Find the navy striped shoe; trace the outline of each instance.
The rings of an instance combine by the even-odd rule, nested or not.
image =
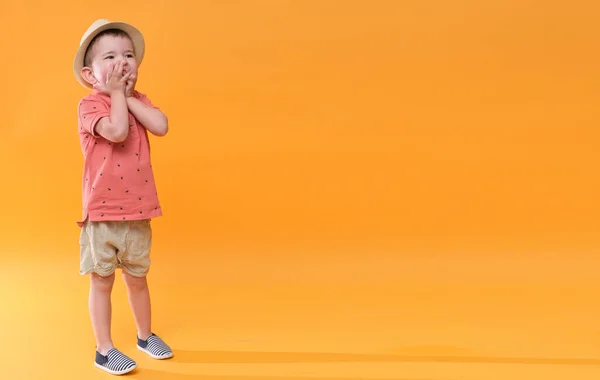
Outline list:
[[[103,355],[96,351],[95,366],[105,371],[114,375],[121,375],[129,372],[135,369],[137,365],[134,361],[116,349],[112,347],[107,353],[107,355]]]
[[[171,358],[173,355],[171,348],[159,337],[153,333],[147,340],[143,340],[138,337],[137,348],[142,351],[146,353],[150,356],[155,359],[164,359]]]

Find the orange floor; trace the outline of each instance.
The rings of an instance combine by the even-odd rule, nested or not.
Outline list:
[[[175,357],[169,361],[155,361],[143,356],[134,346],[135,329],[120,280],[114,291],[114,339],[119,348],[137,360],[140,368],[126,377],[133,379],[213,380],[418,379],[600,379],[600,300],[597,293],[600,283],[597,271],[600,259],[594,255],[454,253],[335,253],[303,255],[301,251],[271,255],[177,253],[177,258],[194,260],[182,267],[163,252],[155,252],[151,281],[154,310],[154,329],[175,348]],[[64,253],[33,260],[15,255],[0,267],[2,379],[107,379],[112,377],[92,367],[94,345],[87,315],[87,281],[78,275],[76,254],[70,261]]]

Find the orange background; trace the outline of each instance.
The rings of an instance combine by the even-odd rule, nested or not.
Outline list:
[[[138,378],[243,378],[248,375],[268,379],[356,376],[364,378],[505,378],[565,378],[564,364],[579,365],[577,379],[597,378],[600,367],[599,301],[598,258],[600,131],[598,127],[600,5],[593,1],[464,0],[392,1],[143,1],[124,2],[36,1],[3,1],[0,8],[3,132],[0,142],[0,210],[1,297],[7,306],[0,315],[5,341],[0,353],[14,357],[15,378],[60,378],[59,365],[16,376],[19,358],[35,358],[44,351],[22,341],[10,326],[33,336],[45,335],[67,350],[81,350],[80,368],[88,379],[99,376],[89,364],[93,344],[86,314],[86,281],[77,275],[82,158],[77,135],[77,103],[86,92],[71,75],[72,60],[83,31],[97,18],[128,21],[141,29],[148,44],[137,87],[169,115],[170,131],[165,138],[152,138],[153,164],[165,216],[156,220],[153,278],[156,321],[180,352],[170,364],[142,362]],[[132,324],[121,290],[116,288],[115,335],[123,328],[126,345]],[[49,332],[44,316],[59,326],[71,325],[79,335],[62,340],[60,330]],[[221,363],[215,367],[202,367],[206,360]],[[263,365],[240,367],[238,361]]]

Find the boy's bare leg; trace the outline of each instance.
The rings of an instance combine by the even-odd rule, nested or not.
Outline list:
[[[100,276],[95,273],[91,273],[90,282],[89,305],[92,326],[96,340],[97,350],[101,355],[106,355],[109,350],[114,347],[111,337],[111,294],[115,277],[114,273],[109,276],[104,277]]]
[[[128,294],[129,301],[134,317],[137,328],[138,337],[143,340],[145,340],[152,334],[151,329],[151,308],[149,290],[146,277],[139,277],[133,276],[124,271],[122,271]]]

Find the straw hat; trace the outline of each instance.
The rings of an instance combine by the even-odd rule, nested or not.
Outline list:
[[[143,36],[139,30],[131,25],[124,22],[111,22],[105,19],[99,19],[94,22],[87,30],[81,39],[79,48],[75,56],[74,63],[74,74],[79,83],[90,90],[94,87],[85,81],[81,75],[81,70],[84,66],[84,60],[85,54],[90,43],[99,33],[109,29],[119,29],[127,33],[130,37],[133,43],[136,59],[139,65],[143,58],[144,54],[145,44]]]

